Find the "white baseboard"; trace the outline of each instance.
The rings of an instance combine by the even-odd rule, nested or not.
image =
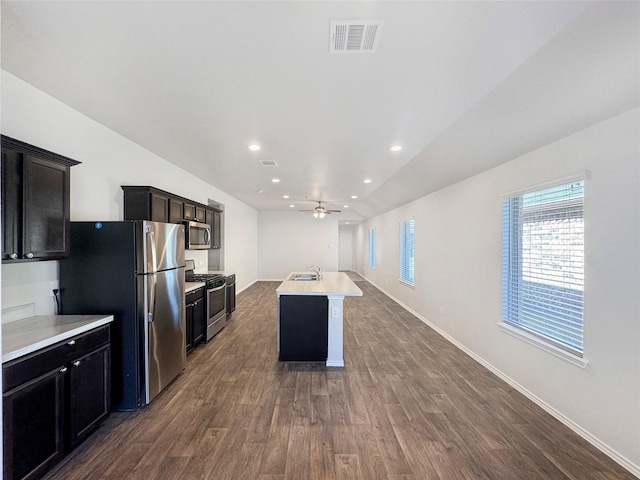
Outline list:
[[[236,295],[247,289],[254,284],[260,280],[255,279],[257,280],[255,280],[242,288],[236,291]]]
[[[547,412],[619,464],[624,468],[640,479],[640,465],[635,464],[595,436],[574,422],[559,411],[534,394],[494,366],[479,356],[434,324],[420,314],[401,302],[378,285],[366,278],[364,274],[358,272],[357,273],[387,296],[416,317],[444,338],[463,352],[482,365]]]

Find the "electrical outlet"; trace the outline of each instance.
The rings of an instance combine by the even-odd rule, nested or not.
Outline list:
[[[53,290],[59,290],[59,283],[56,279],[55,281],[50,281],[50,289],[49,287],[50,296],[54,296]]]

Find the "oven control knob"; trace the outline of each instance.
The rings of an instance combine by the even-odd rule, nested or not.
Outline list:
[[[14,253],[10,254],[10,259],[14,259],[14,260],[18,258],[18,257],[17,253]]]
[[[26,258],[31,259],[34,257],[33,253],[29,252],[31,253],[27,253],[26,256]]]

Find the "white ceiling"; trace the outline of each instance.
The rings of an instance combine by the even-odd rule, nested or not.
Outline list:
[[[300,198],[324,200],[326,208],[341,208],[340,221],[373,216],[504,162],[640,104],[640,2],[412,2],[176,1],[116,2],[2,1],[2,68],[169,161],[180,166],[257,209],[312,208],[313,204]],[[385,21],[376,54],[329,55],[330,20],[379,19]],[[262,167],[257,160],[276,160],[278,167]],[[246,149],[250,142],[258,142],[263,149],[256,153]],[[388,151],[395,142],[405,147],[399,154]]]

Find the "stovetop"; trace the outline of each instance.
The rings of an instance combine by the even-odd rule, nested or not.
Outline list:
[[[185,281],[190,282],[204,282],[207,284],[207,288],[213,288],[218,287],[226,283],[226,278],[224,274],[210,272],[206,273],[195,273],[193,269],[195,265],[192,260],[186,260],[186,267],[190,269],[185,270]]]
[[[225,284],[225,277],[221,275],[201,274],[195,274],[191,271],[185,271],[185,281],[190,282],[204,282],[207,284],[207,288],[216,287],[220,286]]]

